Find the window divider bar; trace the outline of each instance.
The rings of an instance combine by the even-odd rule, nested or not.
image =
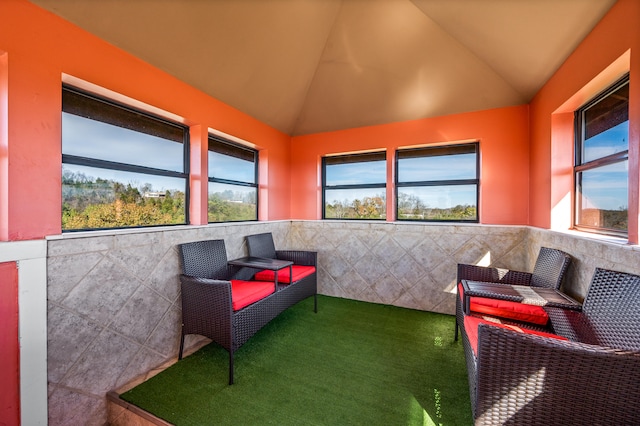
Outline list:
[[[238,186],[249,187],[258,188],[259,185],[256,183],[251,183],[239,181],[223,179],[213,177],[209,177],[208,180],[209,182],[216,183],[232,185]]]
[[[386,188],[386,183],[383,183],[379,184],[365,184],[343,185],[326,185],[325,188],[327,190],[331,190],[354,189],[363,189],[382,188]]]
[[[169,177],[184,178],[188,178],[188,173],[167,170],[127,164],[96,159],[65,154],[62,154],[62,160],[63,164],[68,164],[113,170],[146,174]]]
[[[396,187],[409,187],[432,186],[444,186],[467,185],[478,185],[478,179],[466,179],[464,180],[453,180],[431,181],[426,181],[404,182],[400,182],[396,183]]]
[[[628,150],[627,150],[604,157],[579,165],[575,166],[575,171],[579,172],[593,168],[600,167],[628,160]]]

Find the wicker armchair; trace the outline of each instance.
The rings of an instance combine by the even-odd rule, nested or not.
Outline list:
[[[640,411],[640,276],[601,269],[596,269],[581,312],[549,308],[553,330],[570,340],[561,340],[518,332],[482,323],[478,328],[477,357],[473,351],[466,330],[462,328],[463,344],[466,358],[472,409],[476,425],[527,425],[556,424],[625,425],[638,424]]]
[[[196,334],[210,338],[229,352],[229,385],[234,383],[234,353],[266,324],[290,306],[316,293],[315,282],[283,288],[277,291],[271,282],[269,294],[246,306],[236,310],[232,298],[232,280],[249,280],[255,271],[250,268],[237,267],[228,265],[224,240],[208,240],[181,244],[179,250],[183,273],[180,277],[182,304],[182,326],[179,359],[182,359],[185,335]],[[266,282],[256,284],[264,286]]]
[[[309,273],[304,275],[298,282],[294,282],[295,285],[301,282],[314,288],[317,288],[317,252],[305,250],[276,250],[273,238],[272,233],[263,233],[246,236],[245,239],[247,246],[248,256],[293,261],[294,277],[290,277],[290,280],[296,277],[295,269],[299,266],[309,267]],[[314,309],[317,313],[317,296],[314,292]]]
[[[457,273],[457,283],[459,284],[461,280],[467,280],[500,283],[515,285],[525,285],[537,287],[545,287],[559,289],[561,285],[566,272],[571,262],[571,256],[562,251],[545,247],[541,247],[532,273],[512,270],[501,270],[497,268],[465,264],[458,264]],[[456,297],[456,315],[455,332],[454,339],[458,340],[458,331],[463,325],[463,309],[460,297]]]

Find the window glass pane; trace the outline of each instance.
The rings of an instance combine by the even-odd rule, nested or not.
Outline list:
[[[574,226],[587,231],[606,234],[623,235],[627,234],[628,218],[628,184],[629,174],[628,170],[629,130],[629,79],[627,75],[577,111],[575,116],[577,121],[576,143],[575,194]]]
[[[188,169],[185,154],[188,131],[185,127],[79,91],[70,87],[62,87],[62,174],[63,230],[98,229],[187,223],[188,213],[185,203],[187,196]]]
[[[158,176],[67,164],[62,164],[62,195],[63,209],[62,230],[112,228],[185,223],[185,195],[186,179]]]
[[[628,161],[591,169],[577,173],[577,179],[579,183],[577,197],[577,224],[587,226],[623,231],[627,231],[628,209]]]
[[[257,188],[237,185],[233,185],[209,182],[208,211],[208,222],[215,222],[257,220]]]
[[[358,188],[356,189],[341,189],[337,190],[325,189],[325,218],[340,219],[386,219],[386,197],[384,188]]]
[[[628,82],[622,85],[617,89],[584,109],[584,138],[589,139],[628,120],[629,87]]]
[[[583,163],[585,163],[614,154],[628,150],[628,127],[629,123],[628,120],[585,140],[583,146]]]
[[[468,154],[430,156],[410,158],[398,158],[398,182],[415,182],[441,180],[476,179],[477,175],[476,166],[476,153]]]
[[[63,112],[62,117],[62,150],[64,154],[148,167],[179,172],[184,172],[184,144],[121,127]]]
[[[377,161],[359,162],[340,164],[326,165],[325,170],[326,186],[345,185],[367,184],[376,183],[386,183],[386,160],[379,160]]]
[[[404,187],[398,188],[398,219],[433,220],[451,220],[455,221],[466,220],[477,220],[477,185],[446,185],[444,186]]]
[[[209,177],[214,177],[220,179],[231,180],[248,183],[256,183],[256,165],[254,161],[248,161],[244,159],[222,154],[218,152],[210,151],[208,153],[208,169]]]
[[[478,157],[479,143],[458,144],[398,150],[397,155],[397,220],[456,221],[478,221]]]

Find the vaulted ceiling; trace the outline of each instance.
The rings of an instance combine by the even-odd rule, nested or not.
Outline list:
[[[615,0],[98,0],[31,0],[31,1],[212,96],[290,135],[299,135],[523,104],[528,102],[613,4]]]

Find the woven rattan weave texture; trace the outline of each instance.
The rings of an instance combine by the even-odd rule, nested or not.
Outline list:
[[[480,325],[478,331],[478,356],[472,352],[466,330],[462,329],[463,345],[466,357],[470,392],[475,423],[479,425],[538,425],[542,424],[603,425],[607,424],[626,425],[638,424],[640,415],[640,276],[597,268],[585,300],[582,313],[555,308],[549,308],[551,324],[555,333],[568,337],[569,341],[524,334],[488,325]]]
[[[456,283],[460,283],[463,279],[472,281],[491,282],[518,285],[526,285],[559,289],[561,285],[567,270],[571,262],[571,256],[562,251],[545,247],[541,247],[532,273],[510,270],[506,271],[496,268],[465,264],[458,264],[457,269],[457,279]],[[458,340],[458,331],[463,325],[463,307],[459,297],[456,297],[456,309],[455,340]],[[527,324],[521,324],[526,327],[531,327]]]
[[[196,334],[210,338],[229,352],[229,384],[234,383],[234,352],[266,324],[290,306],[310,296],[317,296],[317,277],[315,273],[291,284],[278,286],[277,291],[262,299],[237,311],[232,309],[231,279],[247,279],[255,272],[249,268],[236,267],[228,265],[224,240],[209,240],[181,244],[179,250],[183,274],[180,276],[182,304],[182,327],[179,359],[182,358],[185,335]],[[287,252],[292,259],[303,259],[311,265],[316,266],[316,252]]]

